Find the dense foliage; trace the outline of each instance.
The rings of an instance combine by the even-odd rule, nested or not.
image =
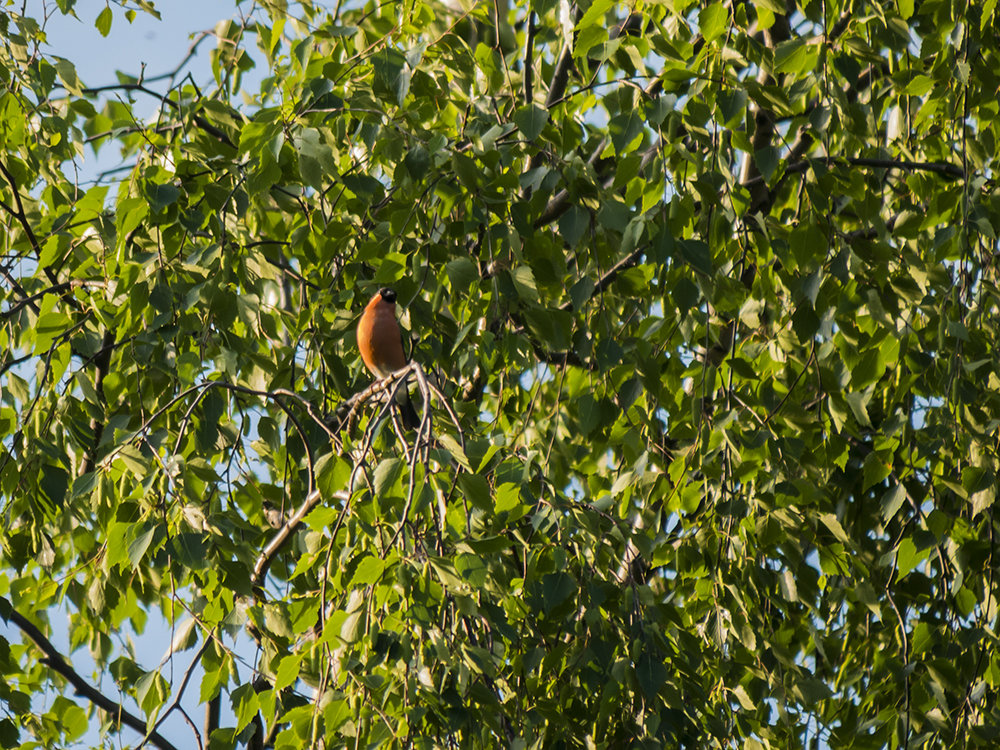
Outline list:
[[[326,5],[263,0],[214,28],[211,85],[176,76],[81,82],[72,62],[46,48],[41,7],[10,2],[0,19],[0,275],[0,494],[2,518],[0,747],[148,743],[156,747],[562,746],[813,747],[993,747],[1000,733],[995,504],[1000,396],[997,266],[1000,51],[995,0],[636,1],[447,4],[436,0]],[[356,317],[380,285],[396,288],[414,366],[409,385],[425,418],[419,431],[401,431],[381,401],[399,379],[373,387],[354,346]],[[95,5],[61,0],[44,13],[74,12],[103,31],[156,8],[146,0]],[[138,653],[122,634],[168,623],[171,655]],[[119,151],[129,168],[81,179],[81,158]],[[70,666],[78,649],[90,650],[97,675]],[[143,120],[132,109],[153,96],[158,113]],[[69,653],[52,645],[68,627]]]

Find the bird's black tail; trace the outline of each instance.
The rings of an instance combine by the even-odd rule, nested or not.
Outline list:
[[[405,389],[401,388],[396,395],[396,402],[399,407],[399,411],[404,425],[407,429],[416,429],[420,424],[420,418],[413,406],[412,401],[408,393]]]

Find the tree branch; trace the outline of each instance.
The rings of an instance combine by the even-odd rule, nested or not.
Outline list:
[[[784,174],[789,175],[803,172],[816,163],[832,166],[845,163],[855,166],[863,166],[886,169],[895,169],[909,171],[927,171],[947,177],[958,179],[966,179],[967,175],[960,166],[946,162],[921,162],[908,160],[862,157],[828,156],[820,156],[799,160],[786,165]],[[741,184],[745,187],[749,187],[763,181],[763,176],[758,175]]]
[[[221,710],[221,692],[208,700],[205,707],[204,736],[210,742],[211,733],[220,726]]]
[[[563,51],[556,65],[550,80],[549,91],[545,104],[546,109],[550,108],[561,99],[565,91],[568,82],[569,70],[573,60],[571,45],[568,42],[564,47]],[[576,18],[577,22],[582,15],[578,10]]]
[[[139,750],[152,740],[152,736],[156,733],[172,712],[177,709],[183,712],[180,704],[194,670],[199,663],[212,641],[211,632],[206,635],[200,648],[185,671],[183,675],[174,700],[168,708],[163,713],[152,727],[147,731],[137,748]],[[199,750],[203,747],[201,739],[196,730],[192,726],[199,746]]]
[[[412,373],[417,379],[427,405],[431,388],[417,362],[411,362],[409,365],[377,381],[370,386],[340,403],[334,415],[325,429],[331,434],[347,421],[356,406],[380,392],[388,392],[391,404],[394,389],[405,385],[405,381]],[[298,528],[305,516],[323,500],[328,498],[317,489],[312,491],[280,528],[257,558],[250,579],[252,587],[256,589],[261,585],[274,558]],[[332,493],[332,497],[347,503],[351,496],[351,486],[346,489]],[[445,404],[457,427],[461,427],[453,411]],[[426,421],[426,408],[425,417],[421,422],[421,432]]]
[[[169,106],[179,113],[183,112],[181,104],[144,86],[140,83],[123,83],[82,89],[85,95],[95,95],[107,91],[114,90],[137,91],[158,98],[163,103]],[[231,148],[237,148],[227,134],[209,122],[199,115],[193,115],[193,121],[203,130]]]
[[[535,27],[535,15],[534,11],[529,9],[528,14],[528,25],[526,38],[523,86],[524,100],[526,104],[530,104],[533,97],[533,78],[534,74],[533,67],[533,48],[536,28]]]
[[[5,311],[0,312],[0,321],[5,321],[25,306],[31,306],[37,313],[38,307],[33,302],[50,293],[62,293],[70,289],[87,287],[100,288],[106,288],[106,282],[99,280],[83,280],[77,279],[51,286],[32,295],[23,297]]]
[[[36,626],[15,610],[11,610],[5,619],[18,627],[45,655],[40,661],[65,678],[75,689],[77,694],[85,698],[108,714],[113,722],[126,725],[141,735],[146,735],[146,721],[128,711],[119,703],[112,700],[85,681],[68,663],[48,639]],[[179,750],[158,732],[154,731],[149,733],[148,740],[154,745],[162,750]]]
[[[9,212],[18,222],[22,227],[35,254],[36,259],[40,259],[42,251],[37,238],[27,218],[17,183],[13,175],[7,168],[6,164],[0,161],[0,171],[8,183],[12,192],[16,207],[13,211],[10,206],[3,204],[3,208]],[[57,284],[58,280],[55,274],[47,266],[42,269],[52,284]]]
[[[13,276],[11,276],[9,269],[5,266],[0,266],[0,273],[8,282],[11,286],[11,288],[25,298],[29,296],[27,292]],[[36,314],[41,310],[34,301],[30,300],[27,303]],[[0,207],[7,211],[13,215],[14,211],[2,201],[0,201]]]
[[[36,236],[27,219],[17,183],[14,177],[1,160],[0,162],[0,170],[10,186],[16,206],[16,210],[11,211],[11,207],[4,204],[4,208],[12,214],[18,221],[21,225],[37,257],[41,256],[41,249]]]
[[[637,248],[621,259],[604,274],[595,284],[593,291],[586,301],[588,301],[602,292],[610,285],[621,272],[635,266],[639,260],[648,249],[649,245],[647,244]],[[558,308],[562,311],[570,311],[573,306],[573,301],[567,301]]]
[[[536,229],[546,225],[558,219],[570,206],[570,195],[568,189],[563,189],[550,199],[545,209],[533,225]],[[639,168],[640,172],[647,167],[659,152],[661,145],[659,141],[646,150],[643,154]],[[588,164],[596,161],[606,144],[606,139],[601,141],[597,148],[588,160]],[[605,190],[610,188],[614,184],[615,174],[613,173],[606,177],[601,181],[601,188]]]
[[[251,586],[256,589],[263,581],[274,558],[297,529],[306,515],[324,499],[322,494],[318,489],[310,493],[274,536],[257,558],[250,578]],[[335,494],[346,502],[350,496],[348,492]]]

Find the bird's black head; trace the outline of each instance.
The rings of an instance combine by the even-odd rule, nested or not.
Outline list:
[[[383,300],[389,303],[395,303],[397,297],[396,293],[393,289],[389,288],[383,288],[378,291]]]

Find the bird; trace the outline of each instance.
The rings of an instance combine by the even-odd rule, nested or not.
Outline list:
[[[368,303],[360,319],[357,329],[357,343],[363,361],[368,370],[377,378],[384,378],[405,367],[407,362],[403,347],[401,335],[395,312],[396,292],[390,288],[381,288]],[[419,425],[419,419],[410,400],[405,384],[396,390],[396,400],[405,426],[412,429]]]

